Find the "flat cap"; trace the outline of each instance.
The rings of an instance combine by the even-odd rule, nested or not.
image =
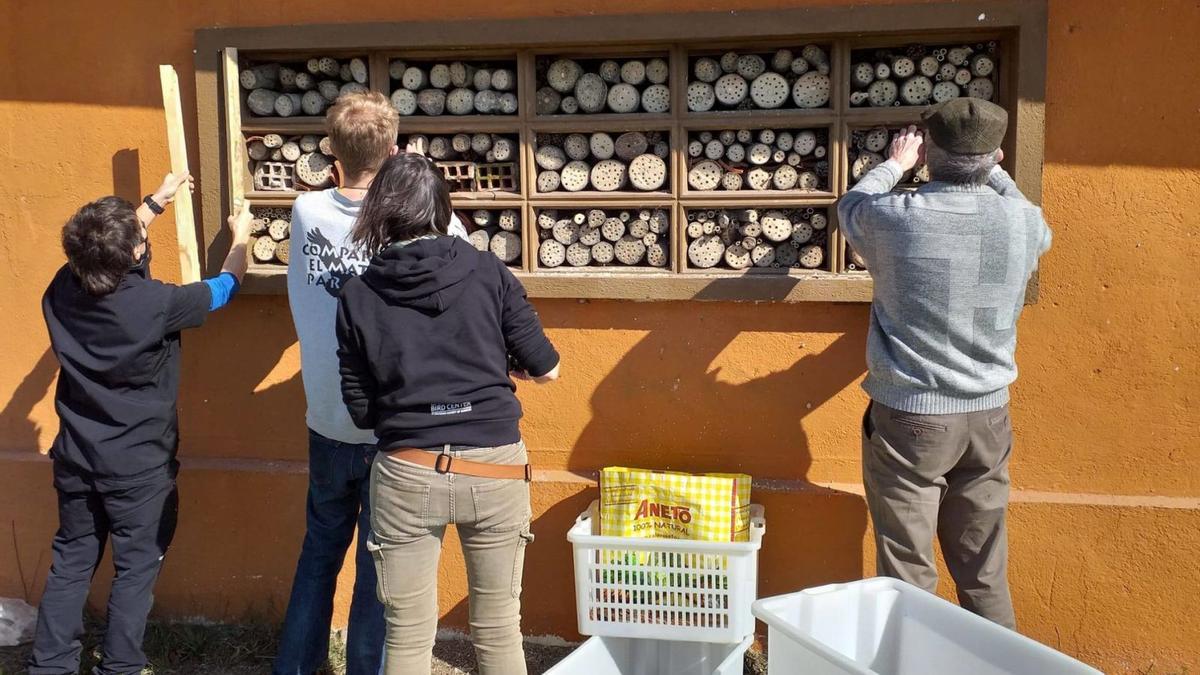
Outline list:
[[[925,112],[922,116],[926,129],[934,144],[947,151],[958,154],[972,155],[989,153],[999,148],[1004,138],[1008,123],[1008,113],[1001,107],[991,102],[969,97],[962,97],[949,100]]]

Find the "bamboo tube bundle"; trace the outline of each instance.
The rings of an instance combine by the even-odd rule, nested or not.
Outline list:
[[[669,66],[665,58],[615,60],[611,59],[580,59],[544,57],[537,60],[537,90],[535,110],[538,115],[615,113],[624,114],[642,112],[662,114],[670,110]]]
[[[995,95],[998,57],[996,43],[942,46],[912,45],[904,49],[858,50],[853,53],[849,80],[851,105],[880,107],[897,105],[920,106],[939,103],[964,94],[990,101]]]

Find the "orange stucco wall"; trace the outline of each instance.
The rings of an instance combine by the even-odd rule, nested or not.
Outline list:
[[[1200,633],[1194,607],[1200,592],[1200,418],[1193,408],[1200,385],[1200,235],[1200,88],[1196,88],[1200,7],[1186,0],[1133,1],[1050,0],[1044,204],[1056,238],[1041,275],[1041,301],[1021,319],[1020,380],[1013,390],[1017,446],[1013,462],[1012,583],[1023,632],[1113,672],[1179,672],[1200,667]],[[535,484],[536,542],[528,561],[525,631],[575,637],[566,527],[591,497],[591,487],[571,472],[617,463],[688,469],[739,469],[768,480],[755,497],[767,506],[769,528],[761,566],[763,595],[870,574],[874,557],[859,479],[858,434],[867,306],[539,301],[538,308],[564,357],[565,379],[551,387],[520,392],[527,411],[524,429],[538,466],[549,471]],[[118,3],[3,3],[0,19],[0,318],[0,596],[37,597],[44,581],[56,510],[44,453],[57,428],[50,399],[56,370],[39,313],[39,296],[61,260],[58,227],[80,203],[106,193],[141,196],[168,168],[156,63],[174,63],[182,74],[185,109],[193,110],[192,32],[196,27],[679,10],[678,0],[605,0],[429,3],[249,2],[161,3],[141,0]],[[302,533],[305,449],[297,348],[284,297],[243,297],[186,340],[182,398],[183,514],[178,541],[159,585],[157,612],[167,616],[279,616]],[[440,587],[446,625],[466,624],[462,567],[451,541]],[[170,217],[153,229],[159,276],[178,279]],[[690,4],[689,9],[770,8],[804,4],[803,0],[733,0]],[[195,116],[188,118],[195,155]]]

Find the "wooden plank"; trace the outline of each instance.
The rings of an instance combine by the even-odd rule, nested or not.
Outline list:
[[[593,269],[586,271],[545,271],[518,275],[531,297],[597,299],[619,299],[643,301],[664,301],[681,300],[771,302],[791,303],[808,302],[867,302],[871,300],[872,281],[867,274],[836,276],[826,272],[799,271],[794,274],[774,273],[752,274],[724,273],[688,273],[622,274]]]
[[[239,85],[238,52],[237,48],[226,48],[223,52],[223,87],[226,127],[226,153],[229,163],[228,171],[229,181],[229,213],[235,213],[243,204],[249,183],[247,173],[248,167],[244,141],[242,136],[241,105]]]
[[[172,65],[160,65],[160,81],[162,92],[170,159],[171,172],[177,175],[190,172],[187,155],[186,136],[177,73]],[[201,278],[200,263],[194,210],[191,191],[185,187],[177,192],[174,203],[176,230],[181,279],[183,283],[198,282]]]

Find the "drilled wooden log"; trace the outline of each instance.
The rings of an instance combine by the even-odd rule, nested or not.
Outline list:
[[[767,243],[759,243],[751,252],[751,258],[754,265],[761,268],[771,267],[775,260],[775,253],[776,247]]]
[[[811,222],[800,220],[793,222],[793,228],[790,239],[798,245],[807,243],[812,239],[814,232]]]
[[[620,189],[625,183],[627,170],[625,164],[617,160],[610,159],[601,161],[591,168],[590,175],[590,181],[594,189],[603,192],[612,192]]]
[[[553,145],[539,145],[535,153],[535,161],[538,166],[544,170],[559,171],[566,165],[567,159],[565,154],[561,147]]]
[[[771,210],[762,215],[760,222],[763,236],[770,241],[775,242],[780,242],[789,238],[793,230],[793,225],[791,221],[783,211],[775,210]]]
[[[723,259],[726,247],[719,237],[703,235],[694,239],[688,246],[688,260],[691,266],[700,269],[708,269],[714,267]]]
[[[713,86],[716,101],[727,107],[735,107],[745,100],[749,91],[749,85],[744,77],[736,73],[730,73],[720,77]]]
[[[601,230],[597,227],[586,226],[580,229],[579,243],[591,247],[598,243],[603,239]]]
[[[749,268],[752,263],[750,251],[741,245],[741,243],[737,243],[727,247],[724,254],[725,265],[732,269],[737,270],[743,270]]]
[[[503,230],[496,233],[491,239],[489,246],[491,252],[495,255],[503,262],[507,264],[515,262],[521,256],[521,241],[520,236],[513,232]]]
[[[694,190],[701,191],[708,191],[715,190],[720,184],[723,173],[722,169],[715,161],[705,160],[697,163],[689,170],[687,178],[689,187]]]
[[[487,231],[481,229],[470,233],[468,236],[468,240],[473,246],[473,247],[482,252],[488,251],[491,237]]]
[[[538,227],[545,230],[551,229],[557,220],[558,218],[558,211],[551,209],[543,210],[538,213],[537,222]]]
[[[332,174],[333,164],[329,157],[320,153],[303,153],[295,164],[296,177],[308,186],[319,189],[329,186],[332,182]]]
[[[509,232],[515,232],[520,230],[520,215],[518,211],[513,209],[506,209],[499,212],[497,223],[501,230]]]
[[[602,264],[607,264],[612,262],[615,257],[615,250],[613,244],[607,241],[600,241],[591,248],[592,259],[597,263]]]
[[[567,157],[573,160],[587,160],[590,154],[589,138],[582,134],[569,134],[563,141],[562,148]]]
[[[269,237],[260,237],[253,243],[252,250],[252,255],[255,261],[262,263],[267,263],[274,260],[277,245],[276,241]]]
[[[809,244],[800,248],[798,261],[803,268],[810,269],[814,269],[820,267],[824,261],[824,251],[822,247],[818,245]]]
[[[588,149],[592,155],[598,160],[606,160],[612,158],[615,152],[615,147],[613,139],[609,134],[601,132],[591,134],[588,140]]]
[[[561,177],[559,172],[551,170],[545,170],[538,173],[536,185],[538,193],[550,193],[558,190],[561,185]]]
[[[577,242],[580,236],[580,225],[573,220],[565,219],[561,219],[555,223],[552,231],[552,235],[554,239],[564,246],[568,246]]]
[[[446,109],[450,114],[458,116],[472,114],[475,110],[475,94],[470,89],[464,88],[455,88],[447,95],[446,102]]]
[[[241,87],[246,90],[263,89],[274,89],[280,85],[279,75],[280,67],[278,63],[270,63],[252,67],[241,71],[239,75],[239,82]]]
[[[567,249],[565,255],[567,264],[574,267],[581,267],[589,265],[592,261],[591,247],[581,242],[572,243]]]
[[[610,242],[614,242],[619,241],[626,232],[626,224],[618,218],[607,218],[601,228],[603,237]]]
[[[617,261],[623,264],[632,266],[641,262],[646,254],[646,246],[640,239],[627,235],[618,240],[614,245],[614,254]]]
[[[772,176],[771,172],[762,167],[755,167],[744,174],[746,182],[752,190],[761,191],[769,189],[771,184]]]
[[[585,189],[588,185],[591,167],[586,162],[580,161],[571,161],[565,165],[560,173],[560,177],[563,189],[572,192],[576,192]]]
[[[539,249],[539,261],[542,266],[549,268],[555,268],[561,266],[565,260],[566,254],[566,247],[555,239],[547,239],[540,244]]]
[[[705,112],[712,109],[716,101],[715,93],[713,85],[706,82],[701,82],[697,81],[689,84],[687,90],[687,102],[688,110],[694,112]]]
[[[253,114],[260,116],[270,116],[275,114],[275,103],[281,94],[275,91],[267,89],[256,89],[251,91],[247,97],[247,106]]]
[[[652,191],[657,190],[663,186],[667,177],[667,166],[664,160],[656,155],[647,153],[635,157],[630,164],[628,172],[630,183],[637,189],[643,191]]]
[[[816,108],[825,106],[829,100],[831,89],[831,85],[829,77],[816,71],[809,71],[797,79],[792,88],[792,100],[797,107],[804,108]]]

